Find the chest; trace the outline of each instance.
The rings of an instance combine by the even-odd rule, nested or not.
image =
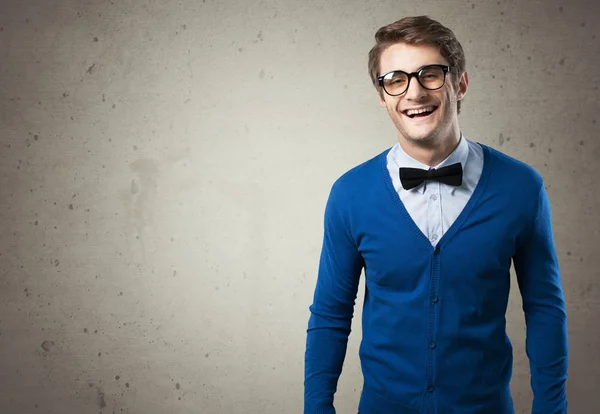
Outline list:
[[[455,283],[468,284],[476,281],[484,283],[492,282],[501,275],[505,277],[509,273],[512,257],[515,252],[517,235],[521,230],[522,225],[517,213],[506,201],[481,199],[478,204],[462,210],[453,221],[437,242],[432,245],[431,240],[406,209],[391,205],[382,210],[369,212],[362,223],[357,229],[357,244],[365,264],[365,274],[368,281],[389,289],[405,291],[413,290],[436,273],[459,279]]]

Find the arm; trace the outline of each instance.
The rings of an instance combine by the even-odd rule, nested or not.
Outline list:
[[[305,357],[304,414],[335,414],[333,402],[346,351],[360,275],[363,265],[362,259],[337,206],[337,201],[333,188],[325,210],[323,243],[313,303],[309,308],[311,313],[308,325]]]
[[[538,197],[537,212],[530,231],[517,246],[514,262],[517,279],[522,297],[527,330],[526,337],[526,351],[530,364],[533,399],[532,414],[567,414],[566,383],[568,362],[567,319],[558,263],[552,233],[550,204],[542,182]]]

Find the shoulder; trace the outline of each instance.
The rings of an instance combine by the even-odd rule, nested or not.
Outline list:
[[[353,194],[364,194],[366,190],[383,181],[381,178],[386,169],[386,157],[391,148],[389,148],[364,162],[348,170],[335,180],[332,186],[331,194],[340,197],[347,197]]]
[[[491,178],[492,182],[502,182],[520,189],[520,193],[537,190],[543,185],[543,177],[534,167],[527,163],[489,146],[482,144],[478,144],[482,147],[487,159],[489,159],[491,170]]]

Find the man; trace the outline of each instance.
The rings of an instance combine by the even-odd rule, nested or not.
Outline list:
[[[380,29],[375,35],[376,43],[369,55],[369,71],[381,103],[396,126],[398,142],[390,149],[347,172],[334,183],[325,210],[323,246],[306,338],[304,414],[334,414],[333,399],[346,351],[360,275],[364,268],[365,292],[362,320],[363,335],[359,353],[364,381],[359,407],[360,414],[513,414],[514,408],[509,386],[513,360],[511,344],[505,330],[505,316],[509,294],[511,261],[515,268],[527,326],[526,348],[530,363],[534,414],[566,413],[567,341],[566,311],[552,231],[550,206],[542,178],[533,168],[483,144],[468,140],[459,129],[458,114],[469,83],[463,50],[452,31],[426,16],[405,18]]]

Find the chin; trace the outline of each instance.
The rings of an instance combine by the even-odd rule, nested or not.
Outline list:
[[[432,131],[428,133],[427,132],[423,133],[406,133],[402,134],[405,138],[407,141],[417,143],[426,143],[435,142],[438,135],[436,131]]]

